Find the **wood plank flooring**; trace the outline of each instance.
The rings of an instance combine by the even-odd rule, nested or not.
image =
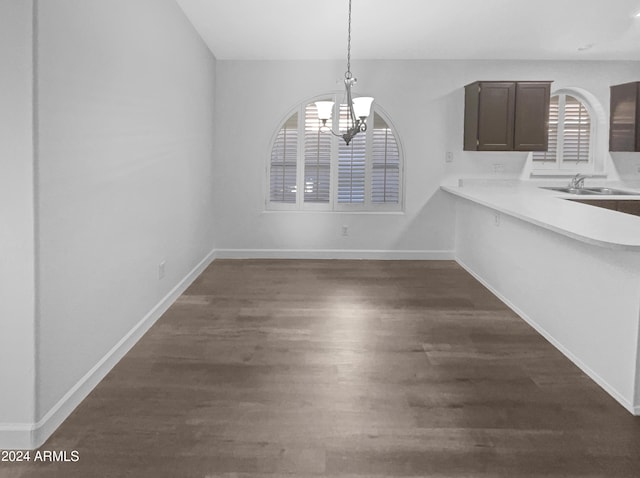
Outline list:
[[[512,477],[640,477],[640,419],[632,416],[455,263],[446,261],[360,261],[216,260],[64,423],[40,450],[78,450],[81,459],[76,463],[0,465],[0,477],[20,478],[129,477],[259,478],[276,477]]]

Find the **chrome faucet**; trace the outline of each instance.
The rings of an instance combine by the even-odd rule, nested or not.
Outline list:
[[[584,181],[587,176],[585,175],[580,174],[576,174],[570,181],[569,186],[569,188],[575,189],[579,189],[584,187]]]

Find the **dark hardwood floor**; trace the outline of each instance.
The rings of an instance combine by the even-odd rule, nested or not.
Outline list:
[[[134,477],[381,477],[405,476],[473,478],[515,477],[640,477],[640,418],[633,417],[554,348],[456,264],[448,261],[342,261],[216,260],[50,438],[41,450],[78,450],[81,459],[76,463],[12,465],[0,462],[0,476],[15,478]]]

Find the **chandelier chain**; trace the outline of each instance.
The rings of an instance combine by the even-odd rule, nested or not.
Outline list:
[[[349,80],[352,76],[350,69],[350,65],[351,55],[350,51],[351,49],[351,8],[352,2],[353,1],[349,0],[348,24],[348,36],[347,59],[347,71],[344,76]]]
[[[351,90],[356,81],[351,72],[351,34],[352,12],[352,0],[348,0],[348,25],[347,54],[347,69],[344,82],[345,86],[345,103],[340,105],[338,109],[337,115],[340,119],[339,123],[343,122],[343,114],[342,105],[346,106],[346,130],[343,134],[336,132],[329,126],[325,123],[334,115],[331,112],[335,103],[332,101],[322,101],[316,102],[319,118],[322,122],[320,130],[324,128],[336,136],[342,137],[348,146],[355,135],[361,132],[365,132],[367,129],[366,119],[369,115],[373,98],[369,97],[356,98],[358,101],[358,115],[357,117]]]

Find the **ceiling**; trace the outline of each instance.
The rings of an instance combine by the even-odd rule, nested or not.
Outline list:
[[[352,0],[352,59],[455,59],[640,60],[640,18],[634,16],[640,11],[640,0]],[[218,60],[344,59],[346,55],[348,0],[176,0]]]

